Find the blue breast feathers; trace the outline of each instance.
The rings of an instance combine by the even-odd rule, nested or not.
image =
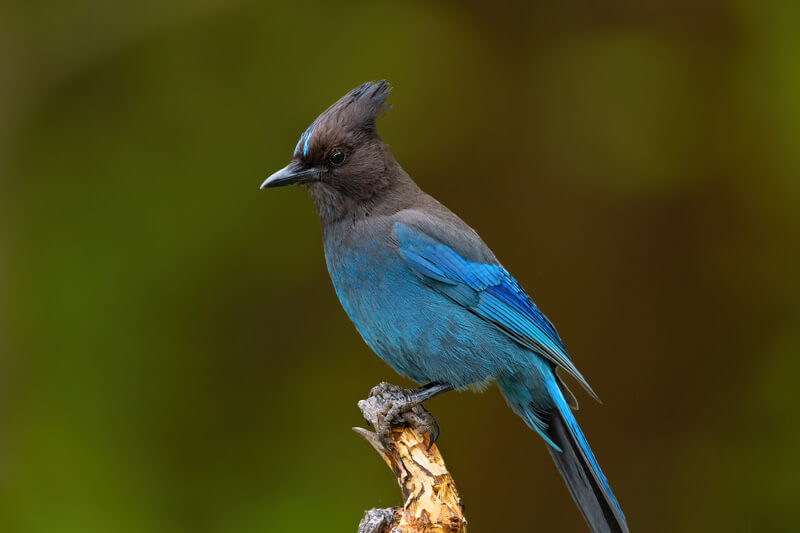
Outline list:
[[[575,378],[596,399],[595,393],[571,361],[555,329],[517,282],[501,265],[468,261],[446,245],[417,229],[401,222],[396,222],[393,229],[398,242],[400,253],[410,268],[422,276],[431,287],[443,293],[475,314],[493,324],[518,343],[544,357],[563,369]]]

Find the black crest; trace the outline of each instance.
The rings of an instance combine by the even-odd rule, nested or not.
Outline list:
[[[350,125],[357,127],[373,127],[377,118],[389,111],[392,105],[386,104],[386,100],[391,90],[391,86],[385,79],[377,82],[366,82],[351,90],[324,113],[333,112],[340,113],[349,119]]]
[[[345,106],[351,106],[354,114],[354,119],[363,126],[367,127],[375,125],[375,120],[389,111],[393,107],[385,102],[388,97],[393,87],[385,80],[377,82],[368,82],[360,85],[348,93],[339,101]]]

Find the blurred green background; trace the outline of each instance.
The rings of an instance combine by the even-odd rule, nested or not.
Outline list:
[[[557,326],[579,367],[602,398],[602,407],[581,394],[579,418],[635,532],[795,531],[800,517],[800,415],[795,405],[800,362],[800,145],[800,3],[780,2],[570,0],[547,7],[493,2],[283,4],[221,0],[78,2],[3,2],[0,14],[0,531],[14,533],[354,531],[364,508],[399,504],[399,492],[387,467],[349,428],[363,423],[354,403],[381,379],[406,384],[366,348],[336,301],[323,261],[319,225],[310,201],[301,190],[258,191],[262,179],[286,163],[301,132],[327,106],[362,81],[386,78],[394,85],[393,110],[378,126],[397,158],[417,182],[474,226]],[[451,393],[429,403],[442,426],[441,449],[464,497],[471,531],[585,531],[585,527],[539,438],[507,409],[495,388],[485,394]]]

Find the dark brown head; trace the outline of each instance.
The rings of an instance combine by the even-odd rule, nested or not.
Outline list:
[[[292,184],[303,184],[311,193],[322,219],[337,218],[374,201],[376,197],[391,186],[395,169],[399,170],[388,149],[377,134],[375,126],[375,119],[390,108],[385,102],[391,88],[385,81],[364,83],[349,92],[320,115],[301,136],[295,148],[291,163],[264,181],[260,188],[275,187]]]

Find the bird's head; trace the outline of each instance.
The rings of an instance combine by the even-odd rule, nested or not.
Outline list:
[[[322,215],[322,209],[330,209],[337,203],[343,205],[369,201],[391,181],[386,172],[393,159],[386,146],[378,136],[375,126],[375,119],[390,108],[385,102],[392,87],[385,81],[365,83],[350,91],[320,115],[302,134],[294,150],[291,162],[262,182],[261,189],[301,183],[310,191]]]

